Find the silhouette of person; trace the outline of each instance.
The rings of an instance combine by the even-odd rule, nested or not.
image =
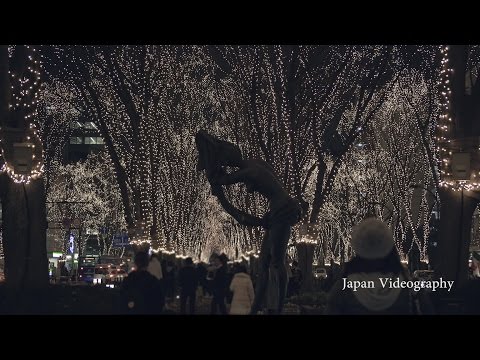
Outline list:
[[[301,220],[302,208],[299,202],[290,196],[277,177],[273,168],[265,160],[249,159],[243,159],[239,147],[231,143],[217,139],[204,131],[199,131],[196,136],[196,143],[199,154],[199,161],[196,170],[204,170],[212,188],[212,194],[216,196],[224,209],[241,224],[248,226],[263,226],[266,230],[261,247],[259,277],[257,283],[255,300],[252,306],[252,313],[257,313],[264,305],[267,286],[270,276],[276,289],[272,292],[277,294],[278,313],[282,311],[286,293],[287,279],[287,271],[285,265],[285,257],[292,226]],[[261,219],[236,208],[227,200],[221,185],[230,185],[242,182],[249,193],[257,192],[267,198],[269,202],[269,210]],[[240,169],[231,173],[226,173],[225,166],[236,167]]]
[[[211,289],[213,295],[211,305],[211,314],[216,314],[217,310],[217,306],[222,315],[228,314],[227,313],[225,302],[226,291],[227,285],[227,259],[226,255],[222,254],[215,257],[214,260],[215,270]]]
[[[180,295],[181,313],[184,314],[186,313],[186,307],[187,299],[189,302],[189,310],[190,314],[194,314],[195,310],[196,290],[197,290],[198,282],[197,272],[193,265],[192,257],[185,258],[185,266],[179,270],[179,284],[181,288]]]
[[[346,263],[344,273],[341,278],[336,281],[329,293],[325,314],[331,315],[345,314],[349,315],[378,314],[386,315],[391,314],[411,314],[420,313],[429,314],[433,313],[433,306],[423,290],[417,292],[406,288],[382,286],[381,279],[389,278],[404,281],[411,280],[407,270],[402,264],[394,243],[392,232],[385,223],[378,219],[372,217],[364,220],[355,226],[352,233],[351,245],[355,251],[355,255],[350,261]],[[354,289],[349,285],[358,283],[368,285]]]
[[[135,256],[135,260],[136,270],[131,272],[123,282],[121,291],[122,305],[123,312],[131,314],[160,314],[164,308],[165,300],[160,281],[153,275],[148,272],[149,258],[148,253],[144,252],[138,252]]]
[[[202,287],[202,295],[205,297],[207,293],[210,293],[208,289],[207,276],[208,271],[207,270],[203,263],[198,263],[196,268],[197,274],[197,278],[201,287]]]

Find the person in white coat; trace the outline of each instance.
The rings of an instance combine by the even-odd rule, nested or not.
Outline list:
[[[254,291],[252,282],[250,277],[247,273],[246,267],[243,265],[239,265],[230,285],[230,289],[233,293],[233,297],[231,302],[230,313],[232,315],[246,315],[250,313],[251,309],[254,299]]]

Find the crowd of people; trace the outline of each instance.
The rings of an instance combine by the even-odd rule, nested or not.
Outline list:
[[[252,279],[244,263],[229,263],[226,254],[212,256],[210,264],[199,263],[195,265],[191,258],[186,258],[178,272],[173,261],[161,260],[154,253],[150,258],[146,252],[138,252],[135,257],[136,270],[127,277],[122,286],[122,305],[125,312],[134,314],[147,313],[163,313],[166,302],[174,300],[179,287],[180,314],[195,314],[198,294],[211,299],[210,314],[250,314],[255,297],[254,283],[256,279]],[[352,234],[351,245],[356,255],[348,262],[344,264],[343,273],[333,284],[329,292],[325,314],[429,314],[434,311],[425,291],[414,291],[406,288],[386,287],[381,285],[382,279],[398,279],[407,281],[412,280],[406,267],[402,264],[394,243],[392,232],[384,222],[374,218],[369,218],[364,220],[355,227]],[[297,262],[293,261],[292,266],[288,266],[289,283],[287,290],[287,297],[299,294],[303,277]],[[359,286],[354,289],[346,285],[350,283],[361,284],[373,284],[370,286]]]
[[[225,254],[213,255],[209,265],[201,263],[194,265],[192,258],[186,258],[177,274],[174,262],[165,260],[161,261],[155,253],[150,258],[146,252],[138,252],[134,259],[136,270],[132,271],[122,284],[121,295],[122,312],[134,314],[158,314],[162,313],[167,302],[172,302],[177,292],[177,285],[179,289],[180,309],[180,314],[195,314],[197,294],[199,292],[205,297],[211,298],[211,314],[249,314],[254,300],[254,288],[252,280],[245,265],[237,263],[232,266],[228,265],[228,259]],[[227,303],[231,305],[227,312]]]

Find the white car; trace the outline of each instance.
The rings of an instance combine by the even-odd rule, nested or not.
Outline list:
[[[106,283],[106,278],[108,274],[108,270],[106,267],[98,266],[95,269],[95,271],[93,279],[93,284],[102,284]]]

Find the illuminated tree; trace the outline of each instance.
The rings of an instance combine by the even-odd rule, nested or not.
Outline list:
[[[428,241],[432,211],[437,201],[435,179],[438,174],[435,152],[429,150],[434,148],[434,129],[440,106],[438,99],[440,93],[437,84],[433,82],[436,76],[427,77],[428,73],[411,69],[403,72],[393,86],[387,99],[377,111],[372,120],[365,128],[365,133],[357,140],[340,167],[329,199],[325,204],[318,223],[319,243],[316,253],[319,262],[331,259],[339,263],[350,257],[352,253],[349,246],[352,227],[368,215],[375,215],[389,223],[392,228],[400,254],[405,259],[408,255],[413,261],[418,253],[417,261],[426,259],[426,248]],[[431,64],[430,73],[439,73],[439,67],[435,68],[434,62],[425,61],[424,65]],[[311,187],[307,187],[307,195],[312,192]]]
[[[428,156],[422,141],[423,134],[416,125],[417,118],[412,108],[402,95],[401,83],[397,83],[385,105],[379,112],[373,124],[374,128],[372,132],[376,143],[375,151],[379,152],[379,160],[378,167],[380,174],[387,186],[382,198],[385,205],[391,209],[392,215],[390,220],[399,253],[404,258],[413,250],[412,255],[418,253],[418,260],[425,260],[431,214],[437,198],[433,196],[436,190],[434,178],[437,172],[432,173]],[[433,137],[426,139],[429,144],[433,143]],[[417,96],[422,97],[422,93],[418,91]]]
[[[370,46],[68,46],[43,48],[43,56],[48,59],[51,83],[44,92],[42,114],[52,117],[41,130],[43,137],[61,130],[63,139],[68,118],[80,116],[96,124],[104,139],[121,196],[126,221],[129,227],[146,228],[155,245],[206,259],[206,249],[221,249],[236,257],[242,252],[256,252],[262,236],[261,229],[248,229],[237,224],[220,211],[203,177],[194,171],[196,160],[194,136],[200,127],[239,145],[246,157],[260,157],[271,163],[288,191],[300,201],[306,210],[302,224],[295,229],[293,239],[299,244],[305,244],[313,251],[313,243],[320,242],[316,252],[319,257],[347,258],[351,252],[347,244],[352,225],[365,215],[368,209],[392,223],[403,249],[407,233],[413,232],[413,241],[424,255],[424,240],[419,241],[416,230],[425,226],[428,216],[414,216],[413,194],[421,192],[420,212],[425,215],[433,204],[426,190],[414,190],[411,186],[421,186],[434,192],[438,182],[437,155],[432,144],[433,131],[438,113],[438,47]],[[234,205],[258,216],[265,214],[267,202],[258,196],[246,195],[238,184],[225,192]],[[46,159],[58,158],[60,146],[47,146]],[[409,146],[403,158],[399,156],[395,136]],[[136,236],[139,241],[149,237],[144,234]]]
[[[45,181],[46,192],[49,192],[50,179],[54,177],[58,166],[62,164],[64,155],[63,151],[71,133],[71,123],[80,117],[80,110],[76,108],[77,102],[73,94],[65,84],[55,80],[52,80],[44,84],[42,91],[38,97],[37,117],[39,128],[39,133],[44,145]]]
[[[7,285],[18,290],[44,287],[48,285],[48,268],[46,252],[46,224],[44,182],[42,177],[42,165],[43,161],[42,146],[35,129],[37,95],[40,88],[40,61],[35,48],[21,45],[9,47],[0,45],[0,108],[1,142],[2,152],[0,182],[0,199],[2,203],[3,227],[2,231],[5,260],[5,272]]]
[[[49,205],[48,221],[52,223],[62,223],[66,219],[78,219],[80,225],[77,229],[76,245],[80,254],[84,254],[86,242],[89,234],[98,234],[98,246],[101,253],[107,254],[113,251],[112,246],[112,239],[114,234],[119,234],[126,226],[124,219],[123,208],[120,194],[115,185],[116,181],[113,170],[105,153],[89,154],[85,161],[81,161],[74,164],[59,165],[56,169],[50,180],[51,185],[47,194],[47,201]],[[65,224],[64,232],[69,230],[68,224]],[[102,235],[100,229],[103,228],[107,230]],[[63,241],[64,248],[67,241]]]
[[[205,109],[209,103],[205,89],[208,84],[207,74],[202,67],[202,52],[195,47],[151,46],[73,46],[46,48],[44,54],[49,60],[51,77],[59,79],[69,89],[63,94],[69,98],[73,95],[75,106],[83,116],[96,124],[103,138],[114,169],[121,194],[127,225],[147,232],[137,237],[138,241],[147,240],[150,235],[155,244],[175,248],[185,248],[186,244],[179,244],[188,241],[188,225],[196,220],[189,218],[189,211],[197,196],[197,182],[201,180],[195,175],[194,133],[205,121]],[[54,73],[59,68],[61,73]]]
[[[445,278],[455,280],[455,286],[460,286],[467,280],[469,247],[471,236],[472,217],[478,203],[478,198],[480,167],[478,156],[480,129],[480,83],[478,79],[478,75],[480,60],[480,46],[453,45],[455,46],[440,46],[442,57],[442,73],[440,84],[442,91],[442,113],[439,118],[436,136],[436,144],[441,163],[440,200],[441,200],[439,236],[439,252],[441,260],[435,267],[439,274]],[[470,170],[463,179],[454,178],[452,168],[452,155],[459,152],[469,153],[471,157]]]
[[[0,228],[0,259],[4,259],[3,242],[3,233]]]
[[[209,48],[211,55],[216,64],[219,81],[218,95],[223,105],[218,116],[220,122],[224,124],[227,137],[240,145],[246,156],[263,158],[271,164],[289,192],[301,202],[306,211],[303,223],[296,232],[298,243],[311,243],[318,235],[316,227],[322,207],[327,199],[344,156],[385,99],[390,89],[391,79],[397,75],[397,64],[393,60],[393,47],[385,46],[227,46]],[[303,271],[308,277],[312,273],[307,261]],[[305,194],[309,184],[313,184],[313,193]],[[257,200],[249,203],[264,205]],[[309,252],[314,250],[310,245]]]

